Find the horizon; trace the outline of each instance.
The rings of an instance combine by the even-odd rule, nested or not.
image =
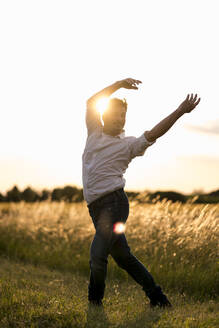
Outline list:
[[[50,187],[35,188],[35,187],[29,184],[21,188],[17,185],[14,185],[9,188],[10,189],[4,190],[5,191],[0,190],[0,194],[3,194],[1,195],[6,196],[7,192],[11,190],[16,187],[19,191],[19,192],[23,192],[25,189],[29,188],[36,192],[36,193],[40,193],[44,190],[51,192],[56,189],[62,189],[68,186],[69,187],[74,187],[78,189],[79,190],[83,190],[83,188],[84,187],[73,184],[62,185]],[[130,189],[124,188],[124,191],[127,192],[131,192],[142,193],[146,192],[150,193],[163,192],[175,192],[181,194],[187,195],[191,195],[197,193],[204,194],[208,194],[212,192],[219,191],[219,185],[218,188],[217,188],[213,190],[209,190],[207,193],[205,190],[201,189],[195,189],[191,192],[190,193],[186,193],[182,191],[178,190],[162,189],[153,190],[151,189]]]

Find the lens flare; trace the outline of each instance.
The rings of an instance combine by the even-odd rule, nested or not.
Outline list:
[[[105,97],[100,98],[98,101],[97,99],[96,106],[97,110],[99,111],[102,116],[103,113],[107,108],[109,102],[109,98]]]
[[[114,226],[113,231],[118,234],[123,233],[125,230],[125,224],[121,222],[118,222],[114,224]]]

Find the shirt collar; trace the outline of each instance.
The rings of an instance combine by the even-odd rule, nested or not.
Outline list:
[[[121,139],[125,138],[125,130],[121,130],[123,131],[117,136]]]

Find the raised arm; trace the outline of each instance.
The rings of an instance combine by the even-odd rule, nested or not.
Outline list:
[[[142,82],[141,81],[129,78],[120,81],[118,81],[107,87],[98,92],[88,99],[87,101],[86,122],[88,130],[88,133],[100,126],[102,126],[100,114],[96,108],[96,104],[99,99],[103,97],[107,97],[111,96],[114,92],[121,88],[132,89],[138,89],[137,85]]]
[[[145,131],[144,134],[146,138],[149,142],[152,142],[166,133],[181,116],[186,113],[190,113],[199,103],[201,98],[197,98],[197,93],[193,98],[193,94],[190,95],[187,95],[186,99],[182,102],[178,108],[168,116],[161,121],[154,127],[149,131]]]

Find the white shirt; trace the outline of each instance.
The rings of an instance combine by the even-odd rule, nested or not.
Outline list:
[[[125,185],[125,180],[123,176],[131,160],[137,156],[142,156],[145,152],[146,148],[153,144],[156,141],[148,142],[145,137],[144,134],[138,138],[134,137],[125,137],[124,132],[117,136],[111,136],[104,133],[100,118],[100,114],[93,108],[87,108],[86,120],[88,132],[86,144],[82,158],[83,162],[83,190],[84,198],[88,205],[95,200],[111,192],[124,187]]]

